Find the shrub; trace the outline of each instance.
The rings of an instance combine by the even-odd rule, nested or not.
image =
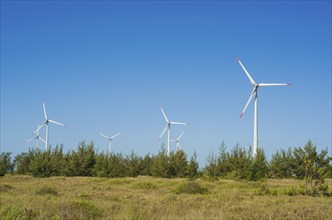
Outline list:
[[[95,205],[88,201],[84,200],[77,200],[70,204],[60,210],[60,218],[63,219],[95,219],[102,216],[101,210],[98,209]]]
[[[56,196],[58,194],[56,190],[50,187],[44,186],[46,187],[43,187],[39,189],[34,193],[37,195],[52,195]]]
[[[2,152],[0,156],[0,176],[4,176],[6,174],[10,172],[13,172],[13,167],[14,167],[11,161],[11,159],[10,154],[12,153],[8,153]]]
[[[132,186],[133,189],[146,190],[156,190],[158,188],[157,185],[154,184],[149,182],[139,182],[137,183],[136,183],[133,185]]]
[[[288,187],[284,189],[284,192],[286,195],[293,196],[302,194],[302,190],[296,187]]]
[[[199,185],[197,182],[193,181],[187,181],[187,182],[180,184],[173,192],[176,194],[204,194],[208,193],[208,190],[205,188]]]
[[[14,188],[10,185],[4,184],[6,185],[0,185],[0,192],[6,192]]]

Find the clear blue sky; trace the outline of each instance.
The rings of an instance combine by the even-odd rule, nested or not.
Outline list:
[[[166,124],[160,110],[161,105],[171,120],[189,122],[190,126],[178,126],[171,130],[174,139],[183,131],[182,147],[190,157],[196,149],[201,166],[211,152],[217,153],[222,140],[231,150],[238,142],[242,148],[253,143],[253,102],[249,107],[243,118],[239,117],[252,89],[251,84],[235,58],[239,56],[245,66],[257,82],[277,82],[294,83],[293,87],[261,88],[259,94],[259,145],[264,148],[269,158],[277,149],[302,146],[310,139],[317,144],[318,149],[331,148],[331,1],[250,1],[163,1],[159,2],[143,1],[51,1],[47,2],[33,1],[1,1],[1,151],[17,154],[35,146],[34,142],[24,143],[43,120],[42,102],[46,102],[49,118],[68,124],[66,128],[50,124],[50,145],[64,144],[66,150],[75,149],[81,140],[94,141],[99,151],[107,150],[108,143],[98,132],[110,135],[121,132],[112,145],[114,151],[127,155],[133,150],[140,155],[157,154],[166,137],[157,143],[157,139]],[[41,129],[41,136],[45,139],[45,130]]]

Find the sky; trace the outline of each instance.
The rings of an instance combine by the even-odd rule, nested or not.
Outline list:
[[[35,147],[35,142],[25,143],[44,118],[42,103],[45,103],[49,118],[67,125],[66,127],[50,124],[49,140],[51,145],[63,144],[65,151],[74,150],[81,141],[93,141],[98,152],[107,151],[108,143],[99,133],[111,136],[122,132],[112,143],[112,152],[127,155],[133,151],[142,156],[156,154],[166,142],[166,133],[158,143],[158,138],[166,124],[160,109],[162,106],[169,120],[191,123],[187,126],[174,126],[171,130],[171,139],[176,139],[184,131],[180,144],[189,158],[195,152],[202,168],[209,154],[218,154],[220,144],[224,141],[229,151],[237,144],[246,148],[253,143],[253,101],[249,106],[243,117],[239,118],[252,90],[252,85],[236,59],[237,55],[257,83],[292,83],[294,86],[260,88],[258,94],[259,146],[263,148],[268,158],[278,150],[290,147],[303,147],[310,138],[319,151],[328,147],[331,156],[331,1],[125,1],[1,1],[1,152],[12,152],[14,156]],[[45,128],[41,128],[40,136],[45,139]],[[170,148],[175,151],[175,143]]]

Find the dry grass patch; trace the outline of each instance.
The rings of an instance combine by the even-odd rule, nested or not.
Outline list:
[[[210,182],[199,179],[192,182],[185,179],[167,179],[147,177],[110,179],[106,178],[76,177],[55,177],[42,179],[25,176],[13,176],[9,175],[0,178],[1,201],[0,212],[0,219],[328,219],[332,216],[331,203],[331,198],[322,196],[316,197],[297,195],[291,196],[285,195],[284,190],[290,187],[298,187],[299,181],[295,180],[267,180],[264,187],[271,191],[276,190],[278,194],[267,193],[257,194],[263,183],[228,180],[221,180]],[[52,195],[53,189],[58,196]],[[331,188],[331,180],[327,180]]]

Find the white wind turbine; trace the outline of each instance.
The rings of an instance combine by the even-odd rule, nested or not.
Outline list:
[[[170,154],[170,143],[171,139],[170,141],[171,135],[171,125],[190,125],[187,123],[179,122],[175,122],[169,121],[164,111],[163,112],[163,108],[161,108],[161,110],[165,119],[167,123],[165,128],[162,132],[161,135],[160,135],[158,140],[160,140],[160,139],[167,129],[168,131],[168,142],[167,147],[168,145],[167,151],[167,155],[169,158]]]
[[[43,102],[43,107],[45,120],[42,124],[36,131],[40,129],[42,126],[46,125],[46,140],[45,142],[46,146],[46,150],[48,150],[49,144],[49,123],[57,124],[58,125],[65,126],[64,124],[57,122],[48,118],[47,116],[45,104]]]
[[[121,134],[119,133],[117,133],[117,134],[110,137],[107,136],[102,133],[100,133],[100,135],[109,140],[109,145],[108,154],[108,158],[110,158],[111,152],[111,143],[113,139],[119,135]]]
[[[171,140],[171,142],[176,142],[176,146],[177,150],[182,150],[180,143],[180,140],[184,133],[185,132],[182,132],[179,137],[175,140]]]
[[[293,84],[281,83],[256,83],[250,75],[246,69],[243,65],[238,57],[237,56],[237,60],[249,79],[254,88],[253,89],[247,102],[242,112],[240,117],[242,117],[247,108],[253,97],[255,97],[254,110],[254,135],[253,152],[253,156],[255,157],[257,153],[258,143],[258,102],[257,95],[259,86],[260,87],[279,86],[289,86]]]
[[[27,143],[28,143],[34,140],[36,140],[36,148],[39,149],[39,140],[40,140],[45,143],[46,143],[45,140],[42,139],[39,135],[39,131],[41,127],[38,123],[38,125],[37,130],[32,134],[35,135],[34,137],[24,142]]]

